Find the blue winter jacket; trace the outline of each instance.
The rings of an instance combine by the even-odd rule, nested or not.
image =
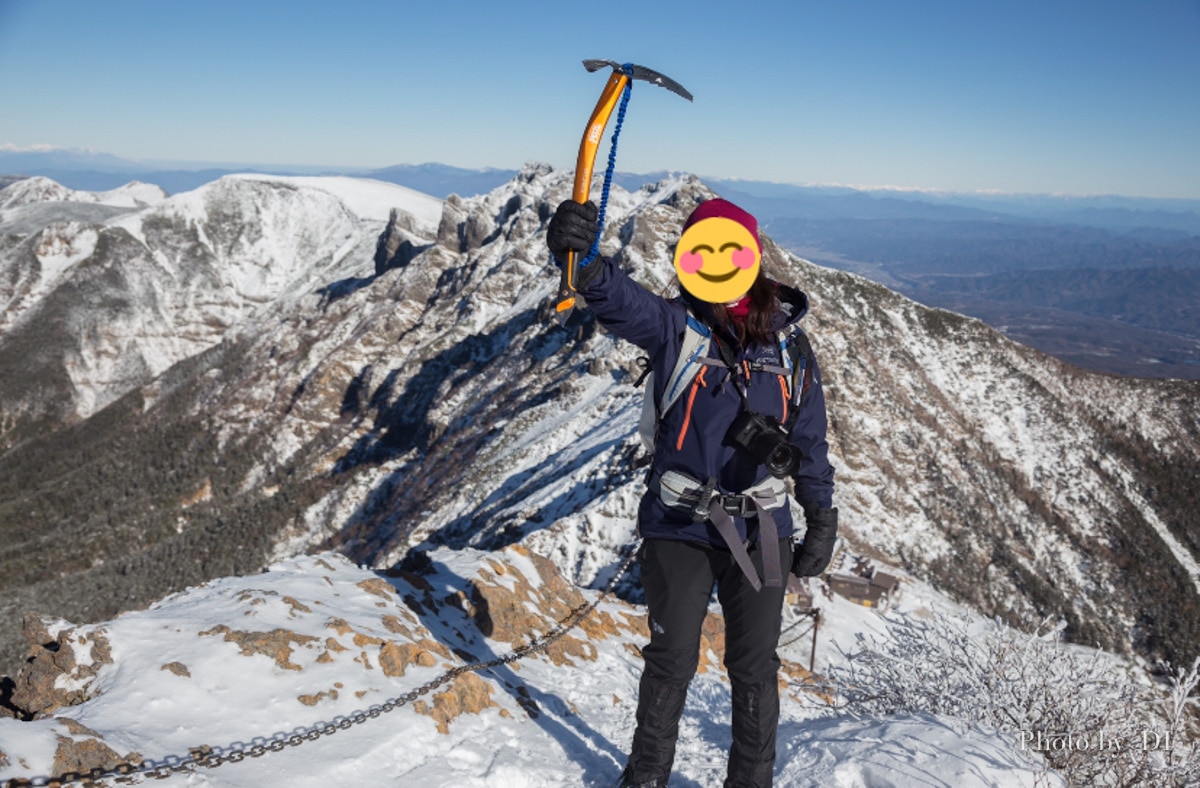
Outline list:
[[[725,365],[705,366],[694,385],[662,417],[650,474],[675,470],[701,481],[716,477],[722,494],[738,494],[770,475],[764,466],[744,451],[724,442],[726,432],[744,407]],[[604,266],[580,291],[601,326],[648,352],[658,401],[680,353],[689,308],[702,319],[710,313],[708,305],[686,294],[669,300],[653,294],[629,278],[610,258],[599,258],[591,264]],[[832,507],[834,469],[828,459],[826,408],[819,368],[815,368],[811,385],[792,428],[789,440],[802,450],[803,458],[794,476],[796,497],[801,506]],[[642,536],[696,541],[723,548],[726,543],[711,522],[693,522],[688,512],[667,508],[656,493],[648,489],[639,506],[639,529]],[[757,370],[752,373],[747,391],[750,408],[784,421],[785,408],[790,406],[777,374]],[[780,350],[774,343],[740,348],[732,334],[718,334],[718,339],[736,351],[739,367],[742,360],[781,366]],[[800,320],[807,313],[808,297],[792,287],[779,285],[780,312],[776,329]],[[781,538],[794,533],[790,506],[772,512]],[[734,518],[742,539],[757,540],[756,519]],[[712,342],[708,355],[720,359],[716,346]]]

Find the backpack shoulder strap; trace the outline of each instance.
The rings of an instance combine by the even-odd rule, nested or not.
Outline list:
[[[647,373],[646,390],[639,427],[639,433],[646,448],[653,453],[659,420],[679,398],[698,373],[711,343],[711,329],[688,310],[687,321],[679,355],[664,388],[661,400],[656,402],[654,396],[655,384],[652,373]]]
[[[789,410],[787,427],[790,429],[799,413],[799,407],[803,402],[811,387],[815,370],[815,355],[808,337],[798,325],[792,325],[778,333],[782,361],[786,369],[790,396],[793,406]]]
[[[662,400],[657,407],[660,417],[676,402],[698,372],[701,363],[698,359],[705,357],[710,346],[712,333],[710,328],[699,320],[689,310],[687,318],[687,324],[679,356],[664,389]]]

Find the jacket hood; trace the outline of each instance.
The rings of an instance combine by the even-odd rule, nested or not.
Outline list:
[[[807,295],[795,287],[778,282],[774,282],[777,288],[777,296],[781,309],[774,322],[774,329],[778,330],[798,322],[808,313],[809,301]],[[715,325],[715,320],[711,303],[696,298],[688,291],[682,290],[679,296],[692,312],[709,325]]]
[[[798,321],[807,314],[809,307],[809,302],[807,294],[792,286],[776,282],[778,289],[777,296],[781,306],[781,322],[778,328],[782,328]]]

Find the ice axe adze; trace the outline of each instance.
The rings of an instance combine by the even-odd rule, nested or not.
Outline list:
[[[619,98],[623,95],[627,101],[631,80],[644,80],[665,88],[690,101],[694,96],[675,81],[653,70],[633,64],[621,64],[607,60],[584,60],[583,64],[589,72],[594,72],[605,66],[611,67],[613,71],[597,102],[586,127],[580,144],[574,178],[573,199],[581,204],[589,199],[594,164],[604,130]],[[576,302],[575,284],[579,261],[577,253],[571,251],[563,268],[555,306],[561,324],[566,322]],[[606,174],[605,193],[606,198],[615,159],[616,134],[620,132],[620,122],[614,137],[609,170]],[[600,229],[603,230],[604,208],[602,204],[600,215]]]

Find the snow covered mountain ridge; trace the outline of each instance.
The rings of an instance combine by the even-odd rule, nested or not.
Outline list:
[[[233,177],[136,211],[116,206],[32,229],[28,205],[0,215],[0,366],[21,372],[0,381],[0,521],[6,547],[0,553],[0,642],[11,665],[24,650],[19,624],[28,610],[85,624],[146,606],[165,594],[317,550],[335,550],[360,565],[394,571],[413,553],[460,554],[520,548],[550,559],[567,580],[588,588],[607,581],[630,540],[642,475],[635,427],[641,392],[634,388],[636,350],[600,332],[583,308],[566,330],[553,327],[546,306],[558,279],[544,249],[545,222],[570,191],[570,175],[531,164],[508,184],[480,198],[431,201],[405,193],[344,196],[325,182]],[[764,239],[767,271],[808,291],[814,307],[805,322],[824,371],[846,546],[978,609],[1020,623],[1051,616],[1078,642],[1187,664],[1200,637],[1197,384],[1092,376],[1013,343],[979,322],[921,306],[860,277],[808,265]],[[669,286],[669,250],[688,211],[712,192],[694,178],[678,176],[633,193],[614,191],[603,248],[655,291]],[[635,584],[626,582],[621,594],[636,602]]]
[[[392,207],[409,212],[415,225],[437,225],[442,202],[392,184],[344,178],[270,178],[263,176],[230,176],[195,191],[169,198],[158,188],[135,184],[104,194],[69,191],[42,177],[21,181],[0,192],[0,337],[0,364],[24,370],[20,380],[9,378],[0,387],[4,413],[0,436],[22,421],[86,417],[177,363],[221,342],[229,328],[290,291],[309,289],[342,276],[371,251]],[[29,353],[33,346],[48,347],[49,352]]]

